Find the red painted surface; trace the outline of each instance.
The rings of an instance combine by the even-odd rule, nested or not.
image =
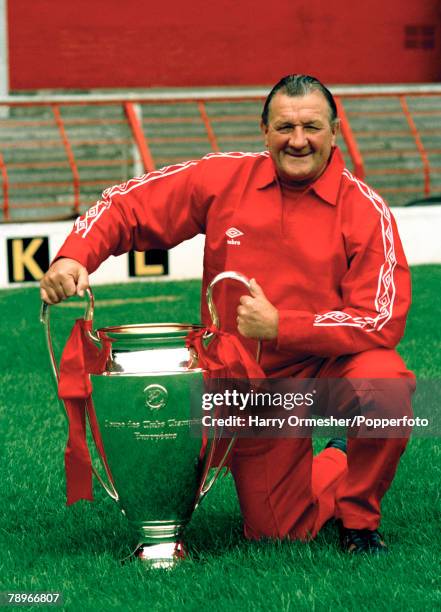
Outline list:
[[[158,2],[134,0],[8,0],[10,72],[10,89],[181,86],[203,86],[271,84],[287,73],[300,72],[313,74],[329,83],[431,82],[441,80],[440,48],[441,44],[441,0],[425,0],[421,2],[404,2],[400,0],[372,0],[363,3],[350,0],[281,0],[272,4],[265,0],[202,0]],[[425,44],[434,48],[405,48],[405,41],[410,37],[413,45]],[[431,34],[420,34],[421,25],[433,29]],[[404,28],[418,25],[418,31],[413,33]]]

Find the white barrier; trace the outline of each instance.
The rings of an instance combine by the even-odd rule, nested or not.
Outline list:
[[[0,224],[0,253],[2,253],[0,271],[0,288],[13,287],[36,284],[62,244],[72,225],[71,221],[65,222],[39,223]],[[199,236],[185,242],[166,253],[129,254],[108,258],[92,276],[91,280],[94,285],[123,282],[139,279],[168,279],[172,280],[196,278],[201,278],[204,240],[204,236]],[[393,213],[396,219],[407,258],[410,265],[434,263],[441,263],[441,206],[416,206],[405,208],[394,208]]]
[[[441,263],[441,205],[431,205],[423,206],[401,207],[392,208],[392,211],[396,219],[399,231],[404,248],[406,256],[410,265],[437,263]]]
[[[73,221],[64,222],[5,224],[0,224],[0,253],[2,253],[0,271],[0,288],[13,287],[36,284],[58,251],[72,227]],[[95,285],[109,283],[117,283],[140,279],[176,279],[201,278],[204,241],[204,236],[198,236],[167,252],[140,254],[131,253],[109,258],[91,276],[91,282]]]

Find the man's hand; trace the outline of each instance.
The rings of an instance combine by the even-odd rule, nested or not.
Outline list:
[[[237,309],[238,316],[237,317],[238,330],[244,337],[262,340],[267,340],[276,338],[278,334],[278,326],[279,318],[278,311],[267,299],[262,289],[253,278],[250,282],[250,288],[251,296],[242,296],[240,299],[240,304]]]
[[[67,298],[76,294],[82,297],[85,291],[89,286],[89,282],[88,273],[85,267],[75,260],[67,258],[61,258],[54,263],[45,274],[40,283],[40,292],[42,300],[49,304],[55,304]]]

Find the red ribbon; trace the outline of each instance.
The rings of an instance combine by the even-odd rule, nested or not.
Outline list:
[[[100,374],[104,371],[106,362],[110,351],[110,343],[103,338],[103,347],[100,351],[87,335],[92,329],[91,322],[79,318],[75,323],[63,352],[60,365],[60,372],[58,388],[58,394],[64,403],[69,423],[69,431],[65,454],[65,463],[67,498],[67,505],[73,504],[80,499],[93,500],[91,460],[86,438],[86,410],[87,410],[92,433],[99,452],[107,468],[108,467],[91,397],[92,388],[89,373]]]
[[[186,346],[195,348],[199,357],[199,363],[202,368],[208,370],[210,378],[223,378],[264,379],[266,377],[262,369],[256,361],[243,346],[239,339],[232,334],[220,330],[213,325],[208,328],[197,331],[190,332],[186,340]],[[204,339],[210,332],[215,337],[211,339],[208,344],[204,343]]]
[[[227,379],[235,378],[242,379],[262,379],[267,378],[257,362],[243,346],[239,339],[232,334],[220,330],[212,324],[210,327],[188,333],[185,346],[194,348],[197,353],[200,367],[207,371],[207,378],[212,379],[220,378]],[[211,449],[211,455],[207,464],[214,466],[218,465],[219,461],[224,454],[229,441],[228,439],[214,439]],[[207,435],[203,431],[200,457],[203,458],[208,442]],[[228,471],[231,458],[224,464]],[[207,342],[206,338],[207,334],[212,334],[212,338]]]

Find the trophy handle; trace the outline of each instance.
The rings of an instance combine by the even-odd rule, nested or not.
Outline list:
[[[53,347],[50,325],[49,304],[42,302],[40,313],[40,321],[44,326],[47,346],[55,384],[58,385],[59,379],[59,370]],[[98,453],[106,475],[107,483],[92,464],[92,472],[110,497],[118,502],[119,497],[112,483],[112,480],[107,468],[102,460],[100,453]],[[86,292],[88,300],[84,317],[85,320],[93,322],[94,304],[94,297],[91,289],[87,287]],[[95,342],[100,343],[100,339],[92,332],[88,332],[89,337]],[[87,401],[85,401],[86,412],[90,421],[89,409]],[[97,440],[95,438],[95,434],[92,428],[91,429],[95,445],[98,448]],[[67,420],[67,414],[65,410],[63,412]]]
[[[216,447],[216,442],[214,439],[210,450],[210,455],[207,461],[207,466],[205,474],[205,477],[202,482],[198,497],[197,502],[195,507],[197,507],[201,501],[210,490],[218,478],[228,458],[228,457],[234,446],[236,441],[236,434],[231,439],[224,454],[224,455],[216,468],[214,473],[208,482],[207,481],[208,472],[210,468],[210,466]]]
[[[243,274],[233,271],[225,271],[215,276],[209,284],[206,291],[206,295],[207,303],[212,322],[215,327],[219,328],[220,322],[217,310],[213,300],[213,288],[219,282],[226,279],[240,281],[250,292],[250,280]],[[225,464],[230,453],[236,441],[236,435],[234,435],[229,443],[224,455],[218,465],[211,479],[207,482],[208,471],[216,448],[216,440],[214,440],[211,446],[209,459],[207,460],[208,467],[200,490],[198,503],[208,492],[212,488]],[[261,341],[259,340],[257,344],[256,356],[256,360],[259,364],[261,353]],[[209,331],[204,338],[209,339],[213,334]]]
[[[93,331],[93,320],[95,304],[94,296],[91,287],[86,288],[86,294],[88,299],[84,316],[84,321],[91,321],[91,330],[86,332],[89,338],[95,343],[101,344],[101,340]]]
[[[243,274],[233,271],[225,271],[215,276],[209,284],[206,291],[206,298],[209,311],[212,320],[212,324],[219,329],[220,323],[219,316],[213,300],[213,287],[219,282],[226,279],[238,281],[245,285],[250,292],[250,280]],[[261,355],[261,341],[259,340],[257,344],[256,357],[256,361],[259,363]],[[207,339],[211,337],[213,333],[209,333],[204,337]]]

